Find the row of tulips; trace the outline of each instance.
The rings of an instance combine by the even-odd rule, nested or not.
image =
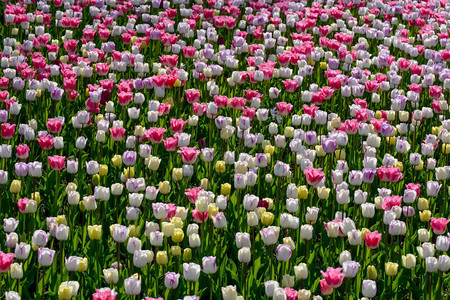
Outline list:
[[[449,221],[450,167],[450,5],[449,1],[319,0],[295,1],[151,0],[14,0],[0,2],[0,125],[0,219],[4,220],[0,236],[0,297],[7,299],[107,299],[273,299],[277,300],[338,299],[446,299],[450,294]]]

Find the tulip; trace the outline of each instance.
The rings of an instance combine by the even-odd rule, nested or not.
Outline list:
[[[276,249],[276,257],[278,261],[280,261],[285,262],[289,260],[292,254],[292,250],[291,249],[288,245],[284,244],[280,244]]]
[[[141,290],[141,280],[136,278],[137,277],[131,276],[133,277],[126,278],[124,281],[124,285],[126,294],[129,295],[136,295],[140,294]]]
[[[239,248],[238,254],[238,258],[239,262],[244,263],[249,263],[251,260],[251,252],[249,247],[244,247],[240,249]]]
[[[334,269],[335,268],[328,267],[326,272],[321,271],[321,273],[324,277],[325,280],[328,287],[333,288],[338,288],[342,283],[345,276],[342,272],[341,274],[342,269],[338,268]]]
[[[156,257],[156,262],[160,265],[166,265],[168,262],[168,256],[166,251],[158,251]]]
[[[113,268],[108,268],[110,269],[105,269],[103,270],[103,274],[107,283],[112,285],[117,283],[119,279],[119,274],[117,269]]]
[[[387,276],[393,276],[397,275],[398,265],[397,263],[396,263],[389,262],[385,263],[385,271]]]
[[[207,274],[213,274],[217,272],[216,257],[210,256],[208,257],[203,257],[202,260],[202,267],[203,271]]]
[[[184,278],[188,281],[192,281],[193,282],[198,280],[200,275],[200,269],[201,271],[200,265],[193,263],[184,263],[183,266],[183,274]]]
[[[376,282],[372,280],[363,280],[362,287],[362,295],[368,298],[373,298],[376,296],[377,290]]]
[[[172,272],[167,272],[165,275],[164,280],[164,284],[166,288],[171,289],[175,289],[178,287],[180,274]]]
[[[438,268],[438,259],[434,257],[426,257],[425,262],[425,267],[427,272],[430,273],[436,272]]]
[[[294,269],[295,277],[299,280],[303,280],[307,279],[308,275],[308,269],[306,264],[304,263],[300,263],[299,265],[295,266],[294,265]]]
[[[413,269],[416,265],[416,257],[412,254],[408,254],[405,256],[406,255],[402,255],[402,262],[403,266],[407,269]]]
[[[224,287],[221,288],[222,294],[223,299],[226,300],[230,300],[237,299],[237,293],[236,286],[230,286],[232,285]]]
[[[43,266],[50,266],[53,262],[53,261],[56,251],[48,248],[39,248],[38,251],[38,263]]]

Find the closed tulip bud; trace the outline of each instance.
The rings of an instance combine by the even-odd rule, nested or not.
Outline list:
[[[161,160],[160,158],[154,156],[150,156],[152,157],[149,157],[148,166],[149,169],[153,171],[157,171],[159,168]]]
[[[362,286],[362,293],[364,297],[370,298],[370,299],[375,297],[377,292],[377,288],[376,283],[374,280],[364,280]]]
[[[426,257],[425,262],[426,271],[430,273],[433,273],[437,271],[438,265],[438,259],[434,257]]]
[[[183,172],[182,168],[173,168],[172,171],[172,179],[175,181],[179,181],[183,179]]]
[[[311,297],[311,292],[310,290],[302,289],[298,291],[298,300],[309,300]]]
[[[62,282],[58,289],[58,298],[61,300],[68,300],[72,299],[74,290],[74,288],[72,285],[65,282]]]
[[[231,190],[231,185],[228,183],[223,183],[225,184],[221,184],[221,188],[220,191],[221,195],[222,195],[226,196],[230,194]]]
[[[264,212],[261,217],[261,223],[266,226],[271,226],[274,220],[274,215],[272,213],[268,212]]]
[[[114,166],[120,168],[122,165],[122,156],[120,155],[114,155],[112,159],[112,162]]]
[[[442,144],[442,153],[445,154],[450,154],[450,144],[444,144],[446,143]]]
[[[40,193],[38,192],[33,193],[31,194],[31,198],[37,202],[37,204],[40,204],[41,200]]]
[[[159,192],[164,195],[169,194],[171,189],[169,181],[164,181],[159,183]]]
[[[163,222],[161,227],[162,231],[166,237],[170,237],[174,234],[175,228],[174,224],[167,222]]]
[[[201,178],[200,185],[204,190],[207,190],[209,186],[209,182],[208,178],[203,178],[202,180]]]
[[[327,154],[326,153],[323,148],[322,145],[316,145],[315,147],[316,155],[319,157],[323,157]]]
[[[102,232],[102,225],[94,225],[92,226],[88,226],[88,234],[90,239],[94,240],[98,240],[101,238]]]
[[[264,153],[269,154],[272,156],[275,150],[275,147],[271,145],[266,145],[264,149]]]
[[[101,164],[99,167],[99,175],[102,176],[107,176],[108,172],[108,166],[105,164]]]
[[[67,225],[67,221],[65,215],[58,215],[56,219],[57,222],[60,226],[60,224]]]
[[[191,234],[189,237],[189,245],[191,248],[195,248],[200,247],[201,243],[200,236],[197,234]]]
[[[78,272],[85,272],[87,270],[88,264],[88,259],[86,258],[82,258],[79,263]]]
[[[423,222],[429,222],[431,218],[431,211],[429,210],[424,210],[419,212],[420,220]]]
[[[370,265],[367,268],[367,278],[371,280],[376,280],[377,278],[377,271],[375,267],[376,266]]]
[[[288,138],[292,138],[294,134],[294,128],[290,126],[286,126],[285,130],[284,131],[284,135]]]
[[[386,263],[385,264],[385,271],[387,276],[393,276],[397,275],[398,269],[398,264],[396,263],[388,262]]]
[[[139,235],[140,227],[140,226],[131,225],[127,228],[129,228],[129,237],[137,237]]]
[[[420,211],[427,210],[429,208],[428,201],[426,198],[419,198],[418,201],[418,208]]]
[[[190,248],[185,248],[183,251],[183,261],[190,261],[192,258],[192,249]]]
[[[259,221],[259,219],[256,213],[257,212],[248,212],[247,215],[247,222],[248,226],[253,227],[258,225]]]
[[[444,235],[441,235],[436,238],[436,249],[443,252],[447,252],[449,248],[450,244],[450,237],[448,237]],[[16,256],[17,258],[17,255]]]
[[[339,262],[341,265],[345,262],[347,261],[351,261],[352,260],[351,255],[351,253],[349,251],[345,250],[341,252],[339,256]]]
[[[138,276],[133,275],[133,276],[130,277],[125,279],[124,281],[124,285],[125,293],[128,295],[139,295],[139,294],[141,291],[141,281]]]
[[[304,280],[308,278],[308,269],[306,264],[304,263],[300,263],[299,265],[295,266],[294,267],[294,271],[295,277],[299,280]]]
[[[185,279],[185,280],[193,282],[197,281],[199,278],[201,269],[200,265],[199,265],[195,263],[184,263],[183,266],[183,275]]]
[[[165,275],[164,280],[164,284],[167,289],[175,289],[178,287],[180,274],[172,272],[167,272]]]
[[[158,251],[156,255],[156,260],[157,264],[162,265],[166,265],[168,262],[168,256],[166,251]]]
[[[23,278],[23,272],[22,263],[13,263],[10,267],[10,275],[12,279],[19,279]]]
[[[239,262],[244,263],[249,263],[251,260],[251,253],[250,248],[246,247],[242,247],[244,248],[239,249],[238,254],[238,258]]]
[[[450,268],[450,257],[447,255],[440,255],[438,261],[438,269],[442,272],[447,272]]]
[[[175,228],[172,236],[172,240],[173,242],[178,243],[182,242],[184,238],[184,234],[183,230],[179,228]]]
[[[426,229],[422,228],[418,230],[418,238],[421,243],[428,242],[430,238],[430,232]]]
[[[300,238],[306,240],[310,240],[312,239],[313,231],[313,226],[308,224],[304,224],[306,225],[302,225],[300,231]]]
[[[289,246],[291,250],[295,250],[296,246],[295,248],[295,244],[292,238],[290,237],[287,237],[283,238],[283,244],[285,244]]]
[[[415,166],[414,167],[415,170],[417,171],[421,171],[423,168],[424,163],[422,159],[419,164]]]
[[[215,165],[215,169],[217,173],[224,173],[226,170],[226,166],[225,161],[219,160],[221,161],[217,161]]]
[[[14,194],[18,194],[21,190],[21,181],[19,180],[14,180],[11,182],[10,191],[10,192]]]
[[[133,178],[134,178],[135,174],[135,172],[134,167],[129,167],[124,169],[123,174],[125,175],[126,179]]]
[[[183,226],[183,220],[179,217],[173,217],[173,219],[172,217],[170,221],[175,227],[176,228],[182,228]]]
[[[324,199],[324,200],[328,199],[330,191],[330,189],[325,187],[319,187],[317,188],[318,198],[320,199]]]
[[[208,206],[208,214],[212,216],[214,216],[219,212],[219,208],[213,203],[210,203]]]
[[[131,254],[138,250],[141,250],[142,244],[141,240],[135,237],[131,237],[128,239],[127,246],[127,252]]]
[[[298,198],[301,199],[307,199],[308,195],[308,190],[306,186],[304,185],[298,187]]]
[[[407,269],[413,269],[416,265],[416,257],[412,254],[408,254],[405,256],[406,255],[402,255],[402,261],[403,267],[405,267]]]

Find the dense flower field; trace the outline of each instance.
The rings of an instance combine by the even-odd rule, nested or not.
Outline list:
[[[150,0],[1,0],[0,7],[1,66],[0,71],[0,220],[0,299],[278,299],[446,299],[450,297],[449,250],[450,109],[450,2],[446,0],[417,1],[355,0],[324,1],[262,0]]]

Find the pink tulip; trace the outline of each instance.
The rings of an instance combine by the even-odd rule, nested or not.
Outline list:
[[[326,272],[321,271],[322,276],[323,275],[327,285],[331,288],[339,288],[343,281],[345,276],[342,272],[342,268],[336,268],[328,267]]]
[[[111,137],[113,140],[114,141],[122,141],[124,138],[126,131],[124,128],[120,127],[113,127],[109,129],[111,130],[110,131]]]
[[[292,109],[293,109],[293,105],[289,103],[283,102],[278,102],[277,105],[278,110],[281,116],[285,116],[289,115]]]
[[[187,102],[190,104],[195,103],[193,102],[198,102],[200,98],[200,94],[199,90],[195,89],[187,89],[189,90],[185,90],[185,94]]]
[[[167,152],[168,151],[175,151],[178,146],[178,140],[179,139],[170,137],[164,140],[164,146]]]
[[[420,195],[420,189],[421,185],[419,184],[410,183],[406,185],[406,189],[410,189],[415,191],[417,195],[418,198]]]
[[[22,145],[20,145],[16,146],[16,156],[21,159],[27,159],[29,156],[30,149],[29,149],[28,145],[24,144]]]
[[[178,152],[181,156],[183,163],[188,164],[194,164],[197,158],[197,157],[200,153],[201,152],[194,147],[182,147]]]
[[[141,142],[145,142],[145,141],[149,140],[153,143],[161,143],[163,139],[163,136],[166,130],[165,128],[161,128],[153,127],[145,131],[143,138],[142,137]]]
[[[15,256],[13,253],[5,253],[1,251],[0,252],[0,273],[4,273],[8,271],[10,268],[13,262],[13,260]]]
[[[48,161],[50,165],[50,167],[54,170],[59,171],[65,168],[66,167],[65,160],[65,156],[61,156],[56,155],[48,157]]]
[[[189,188],[185,190],[185,194],[190,202],[194,204],[195,204],[196,201],[201,190],[202,192],[203,188],[199,187],[195,187],[190,189]]]
[[[384,182],[397,182],[403,178],[403,174],[401,172],[399,167],[387,166],[389,167],[382,166],[377,169],[377,174],[380,180]]]
[[[171,119],[170,122],[170,126],[172,131],[175,132],[182,132],[184,129],[184,127],[187,122],[182,119]]]
[[[285,288],[286,299],[289,300],[296,300],[298,297],[298,291],[295,290],[291,288],[287,287],[288,288]]]
[[[390,210],[394,207],[397,206],[401,206],[402,198],[402,196],[387,196],[389,197],[385,197],[382,204],[382,208],[385,210]]]
[[[378,246],[381,240],[382,234],[377,231],[373,231],[375,232],[369,232],[365,233],[365,245],[370,249],[376,249]]]
[[[64,123],[61,119],[54,118],[52,119],[48,119],[47,124],[46,122],[47,127],[51,133],[60,133],[62,129],[62,127]]]
[[[322,279],[318,282],[320,282],[321,293],[326,296],[327,295],[329,295],[333,293],[333,288],[332,288],[328,285],[327,284],[325,279]]]
[[[18,208],[21,213],[25,213],[26,209],[26,207],[27,203],[31,200],[27,198],[20,198],[17,203]]]
[[[431,228],[432,228],[434,233],[438,235],[444,234],[446,230],[447,225],[450,221],[450,219],[443,218],[437,218],[431,217],[430,224]]]
[[[196,223],[202,223],[208,219],[208,212],[201,213],[196,209],[195,208],[192,212],[192,217]]]
[[[96,300],[115,300],[117,296],[117,292],[108,288],[101,288],[103,289],[98,289],[95,291],[97,292],[92,295],[93,298],[91,299]]]
[[[308,167],[304,172],[308,184],[315,186],[316,185],[323,179],[325,175],[321,168],[317,169],[311,168],[313,167],[308,166]]]
[[[433,99],[438,99],[442,94],[442,87],[440,86],[431,86],[429,89],[430,97]]]
[[[287,92],[292,93],[296,91],[299,85],[298,81],[290,79],[288,79],[283,81],[282,81],[284,85]]]

